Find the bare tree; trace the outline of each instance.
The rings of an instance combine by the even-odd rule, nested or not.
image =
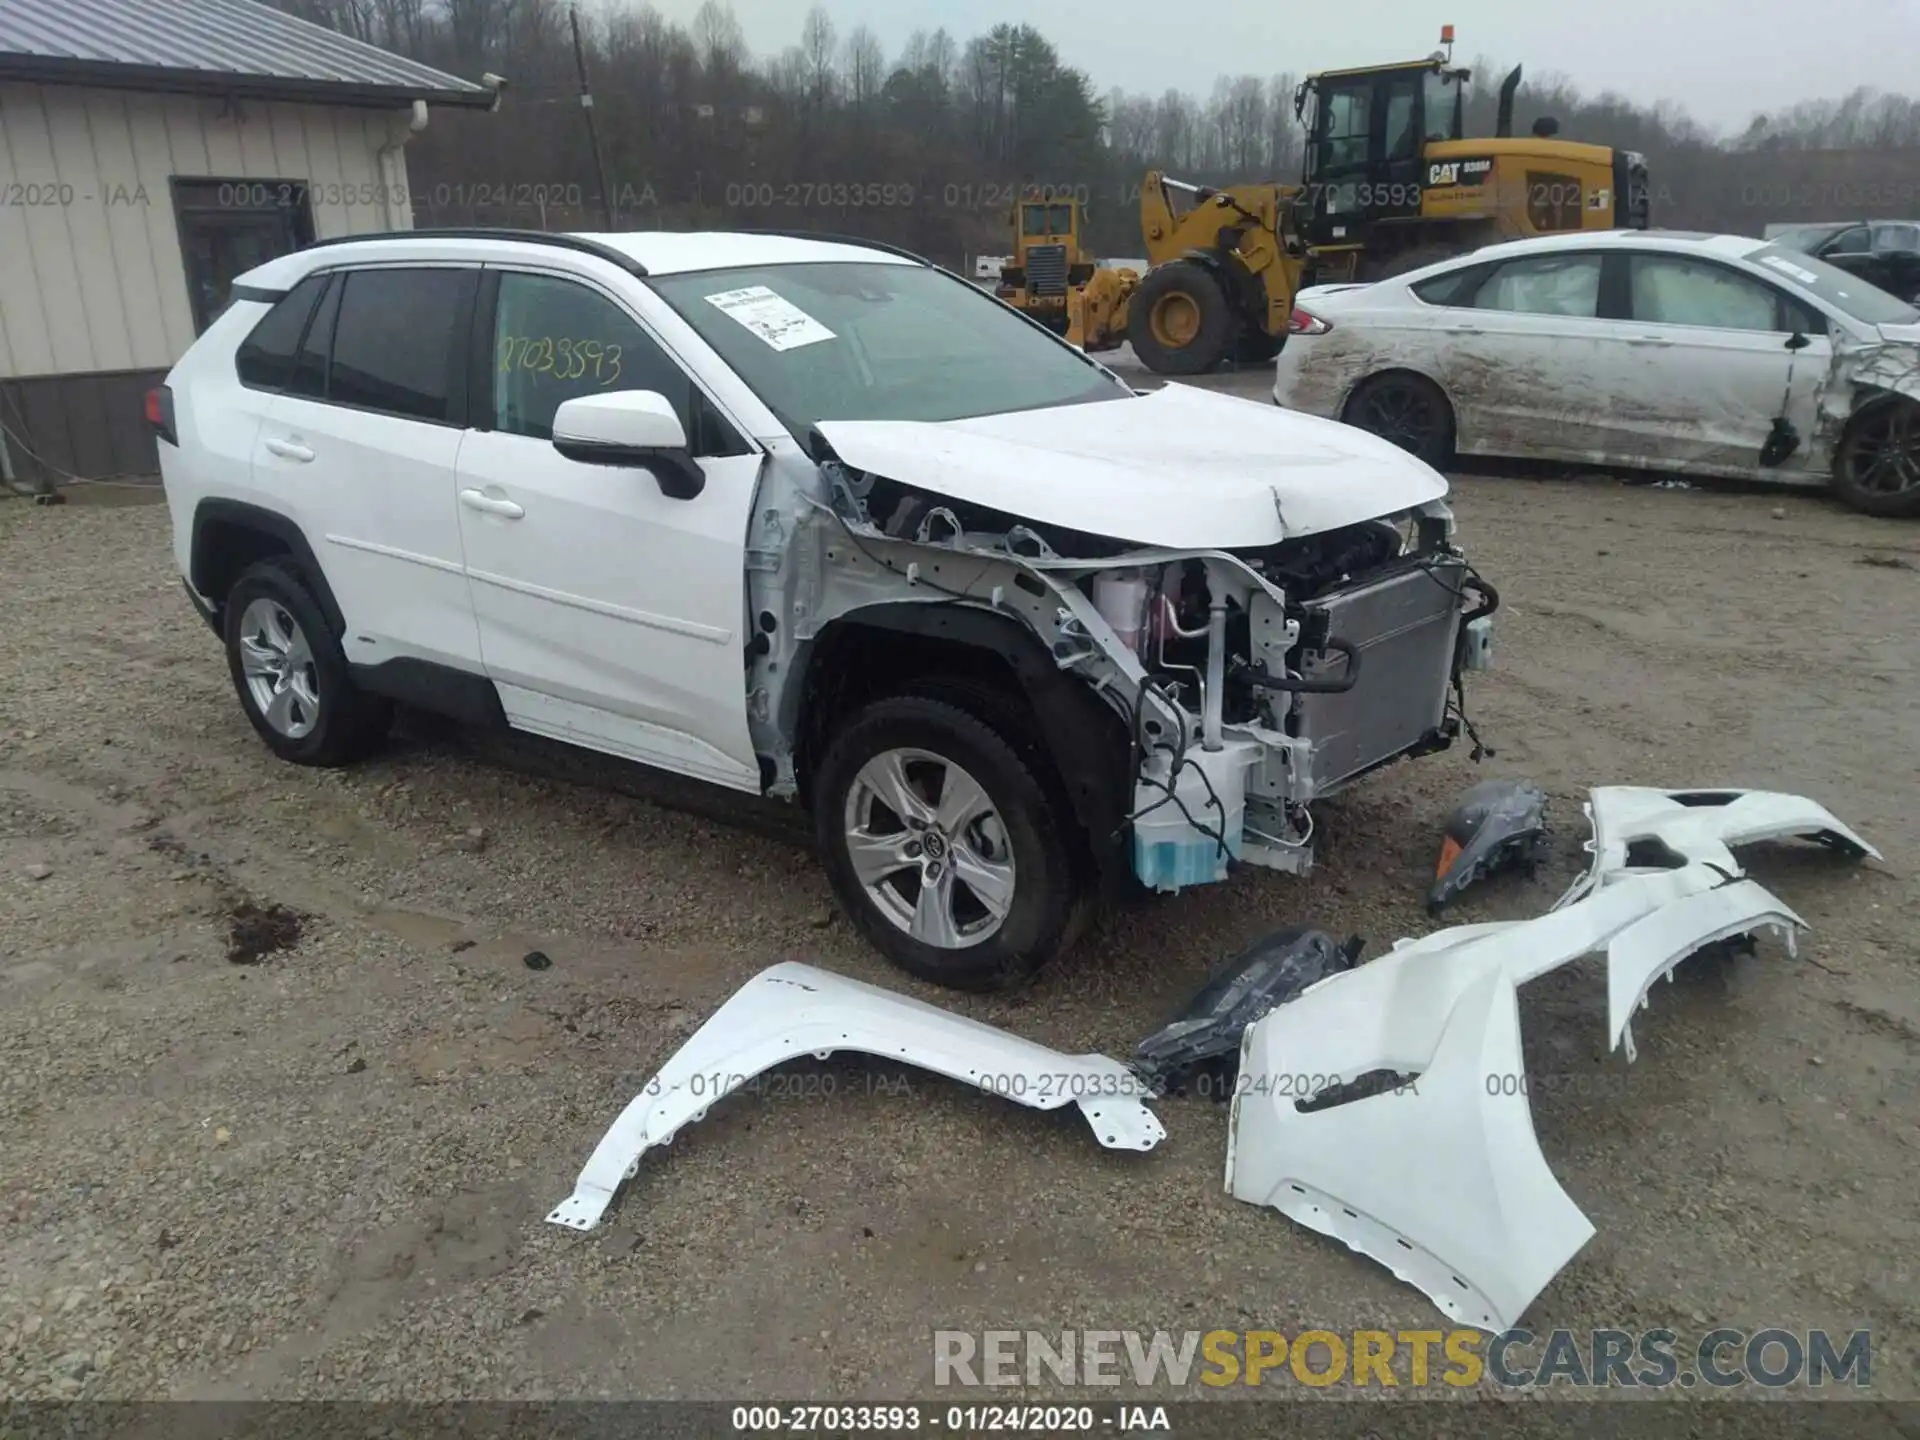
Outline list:
[[[848,36],[845,48],[844,68],[848,97],[855,113],[856,122],[863,118],[878,96],[885,77],[885,56],[878,39],[870,28],[863,24],[856,27]]]
[[[703,0],[692,21],[692,35],[710,79],[717,75],[736,75],[743,69],[748,53],[742,28],[730,5],[716,0]]]
[[[810,104],[817,110],[823,110],[838,93],[838,77],[836,69],[837,33],[831,17],[822,6],[817,5],[808,11],[802,27],[801,47],[806,63]]]

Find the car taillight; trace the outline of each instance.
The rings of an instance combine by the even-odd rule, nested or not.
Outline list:
[[[173,398],[169,386],[162,385],[147,392],[145,399],[145,419],[158,438],[172,445],[178,446]]]
[[[1327,333],[1333,328],[1331,323],[1296,306],[1292,311],[1289,324],[1289,334],[1319,335]]]

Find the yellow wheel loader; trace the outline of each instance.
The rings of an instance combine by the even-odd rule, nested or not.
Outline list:
[[[1516,66],[1501,85],[1494,137],[1465,136],[1466,95],[1472,72],[1452,65],[1454,26],[1442,28],[1442,47],[1424,60],[1311,74],[1295,92],[1295,110],[1307,133],[1306,164],[1297,225],[1308,250],[1307,282],[1366,281],[1397,274],[1495,241],[1584,230],[1648,227],[1650,216],[1647,162],[1637,153],[1555,139],[1558,123],[1543,116],[1529,137],[1512,136],[1514,98],[1523,72]]]
[[[1093,255],[1083,247],[1084,213],[1077,197],[1033,188],[1015,205],[1011,214],[1013,249],[1009,262],[1003,267],[995,293],[1001,299],[1059,333],[1068,329],[1068,299],[1071,289],[1087,282],[1097,269]]]
[[[1231,358],[1252,363],[1271,358],[1284,343],[1295,293],[1302,285],[1381,279],[1499,240],[1583,230],[1646,228],[1651,221],[1646,162],[1639,154],[1554,139],[1557,123],[1542,118],[1529,139],[1511,136],[1513,105],[1521,74],[1517,67],[1501,86],[1495,137],[1463,139],[1469,71],[1452,65],[1453,26],[1445,26],[1442,50],[1419,62],[1319,73],[1303,82],[1294,99],[1308,135],[1304,184],[1242,184],[1213,190],[1149,173],[1141,190],[1141,221],[1150,267],[1143,277],[1128,271],[1096,271],[1068,296],[1068,339],[1092,352],[1130,341],[1142,363],[1159,374],[1195,375]]]
[[[1111,349],[1128,340],[1144,365],[1160,374],[1198,374],[1227,359],[1255,362],[1272,359],[1284,342],[1299,274],[1298,242],[1286,228],[1297,190],[1265,183],[1209,189],[1151,172],[1141,186],[1142,234],[1150,267],[1143,276],[1129,269],[1097,270],[1069,295],[1068,340],[1090,351]]]

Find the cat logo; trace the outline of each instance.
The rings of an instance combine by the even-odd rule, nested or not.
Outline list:
[[[1427,184],[1431,188],[1441,188],[1457,186],[1477,186],[1483,184],[1492,169],[1493,163],[1490,159],[1469,159],[1465,160],[1435,162],[1430,165]]]

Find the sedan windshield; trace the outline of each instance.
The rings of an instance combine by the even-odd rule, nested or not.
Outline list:
[[[1819,258],[1772,243],[1748,254],[1747,259],[1764,267],[1774,279],[1783,280],[1857,320],[1870,325],[1920,323],[1920,311],[1870,283]]]
[[[1077,352],[956,277],[927,266],[864,262],[772,265],[655,277],[648,281],[772,409],[786,429],[804,444],[814,423],[834,420],[942,421],[1131,396],[1131,392]]]

